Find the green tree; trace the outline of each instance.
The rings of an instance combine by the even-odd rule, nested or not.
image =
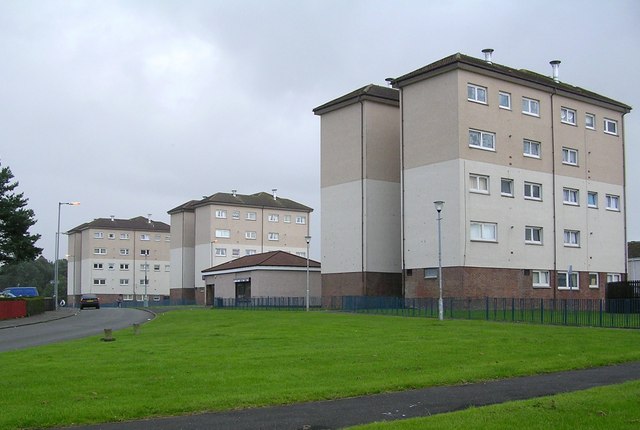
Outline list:
[[[34,245],[40,237],[40,234],[33,235],[29,233],[29,228],[36,223],[33,210],[25,208],[28,202],[23,193],[14,192],[18,185],[18,181],[12,181],[14,177],[9,167],[4,167],[0,165],[0,264],[29,260],[33,260],[41,254],[42,250]]]
[[[29,261],[13,262],[0,267],[0,290],[8,287],[17,286],[32,286],[37,288],[40,295],[51,297],[53,293],[54,264],[41,256],[37,260]],[[66,289],[66,260],[60,260],[59,289],[59,296],[64,297]]]

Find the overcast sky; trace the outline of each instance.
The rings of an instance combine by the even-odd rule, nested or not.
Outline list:
[[[141,215],[169,223],[168,210],[189,200],[234,189],[245,195],[277,188],[279,195],[315,208],[311,218],[312,258],[320,259],[320,120],[311,109],[369,83],[385,85],[385,77],[397,77],[456,52],[483,58],[482,48],[493,48],[495,63],[551,75],[550,60],[561,59],[560,79],[630,105],[636,109],[625,117],[628,239],[640,241],[640,85],[636,81],[640,73],[640,4],[637,0],[496,1],[330,1],[240,1],[59,1],[1,0],[0,5],[0,163],[11,168],[38,220],[31,232],[42,234],[39,244],[47,258],[53,261],[58,202],[81,201],[81,207],[62,207],[61,227],[63,231],[98,217],[130,218]],[[64,256],[68,245],[63,235],[60,254]]]

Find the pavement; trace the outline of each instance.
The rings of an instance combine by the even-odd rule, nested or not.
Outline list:
[[[0,320],[0,330],[3,329],[19,327],[21,326],[38,324],[60,319],[70,317],[76,315],[80,309],[64,307],[61,307],[54,311],[48,311],[37,315],[6,320]]]

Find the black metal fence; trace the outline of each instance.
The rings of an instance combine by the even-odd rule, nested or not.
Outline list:
[[[214,306],[217,308],[237,308],[254,310],[259,309],[301,310],[306,309],[306,297],[253,297],[244,299],[232,298],[214,298]],[[309,304],[309,308],[320,308],[322,304],[322,297],[310,297]]]

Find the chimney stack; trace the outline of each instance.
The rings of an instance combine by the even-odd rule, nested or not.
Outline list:
[[[232,192],[233,197],[236,197],[237,190],[235,189],[233,189]]]
[[[272,189],[273,197],[274,200],[277,200],[277,189],[273,188],[275,189]]]
[[[149,213],[148,216],[148,223],[151,224],[151,215],[153,215]]]
[[[559,66],[561,62],[560,60],[554,60],[549,62],[552,67],[553,71],[553,76],[552,74],[553,79],[555,82],[559,82]]]
[[[112,222],[115,220],[115,216],[114,215],[110,215],[110,218]]]
[[[488,48],[482,50],[485,56],[485,60],[488,64],[492,64],[492,54],[494,51],[494,49]]]

